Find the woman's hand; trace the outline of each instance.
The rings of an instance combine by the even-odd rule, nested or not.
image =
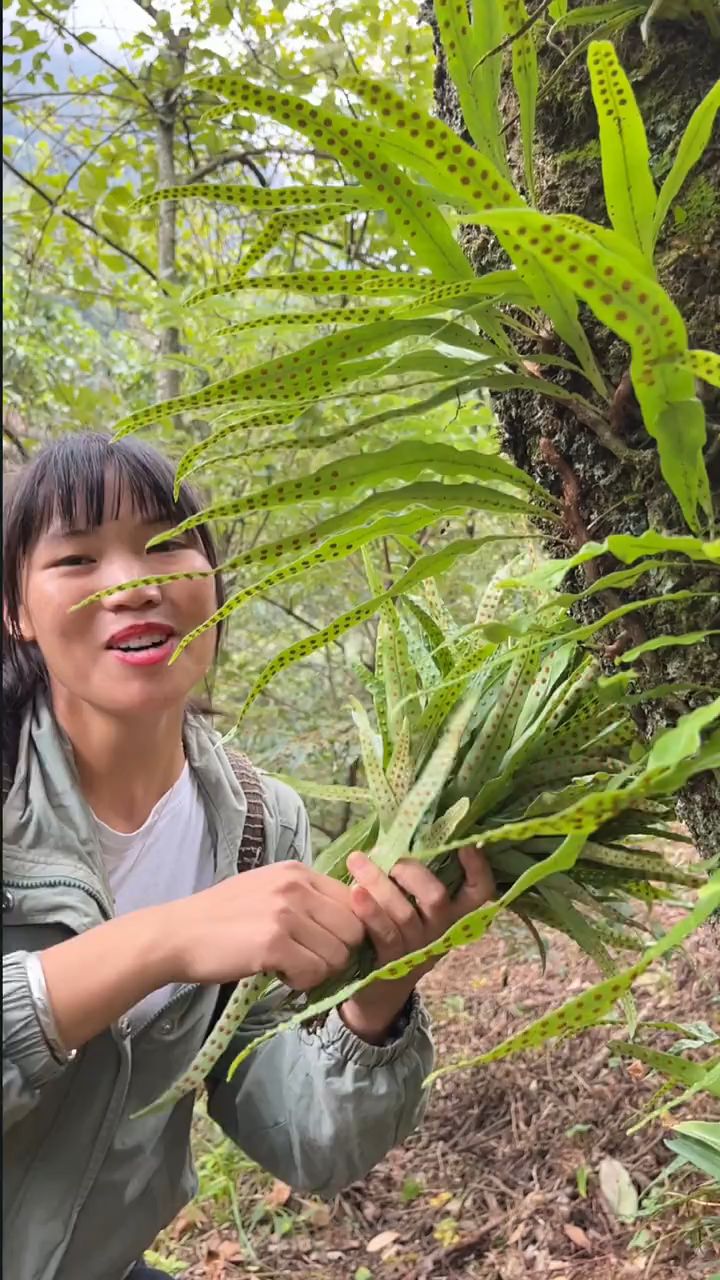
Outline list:
[[[78,1048],[107,1027],[150,992],[172,982],[207,983],[234,982],[259,972],[279,972],[292,988],[306,991],[347,967],[351,951],[360,945],[365,935],[364,925],[352,908],[352,889],[291,860],[246,872],[184,899],[122,915],[45,950],[40,954],[60,1040],[66,1049]]]
[[[292,990],[309,990],[344,969],[365,935],[364,923],[353,908],[352,890],[346,885],[316,872],[296,861],[286,861],[247,872],[166,907],[167,925],[178,942],[167,981],[210,983],[233,981],[262,971],[277,972]]]
[[[465,846],[458,853],[465,875],[465,882],[452,900],[441,881],[422,864],[412,859],[398,860],[389,878],[363,854],[355,851],[348,858],[347,865],[355,880],[351,890],[353,911],[364,925],[381,965],[426,946],[437,939],[456,921],[492,898],[495,886],[489,865],[483,853],[473,846]],[[340,1006],[340,1013],[347,1026],[364,1040],[380,1043],[421,977],[438,962],[432,959],[403,978],[392,981],[377,981]],[[411,894],[418,906],[413,906],[405,894]]]

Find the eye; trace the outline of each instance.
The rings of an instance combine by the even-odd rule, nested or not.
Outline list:
[[[81,565],[89,564],[93,563],[93,558],[86,555],[76,554],[66,556],[54,562],[51,567],[77,567]]]
[[[170,539],[156,546],[147,548],[147,554],[167,552],[175,552],[188,549],[188,542],[179,537],[174,539]]]

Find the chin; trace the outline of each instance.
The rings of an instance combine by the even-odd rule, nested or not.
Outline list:
[[[106,707],[107,712],[122,718],[151,714],[160,715],[183,708],[190,697],[191,690],[184,688],[161,687],[161,681],[154,687],[148,683],[143,687],[128,688],[124,690],[117,689],[115,698]]]

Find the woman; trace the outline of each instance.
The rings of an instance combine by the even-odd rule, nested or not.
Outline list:
[[[4,641],[4,964],[5,1266],[11,1280],[114,1280],[152,1275],[141,1254],[195,1191],[189,1143],[193,1098],[187,1097],[170,1111],[136,1120],[129,1118],[163,1091],[189,1063],[208,1033],[223,985],[260,970],[280,971],[292,988],[306,990],[344,968],[352,949],[368,936],[383,962],[426,943],[488,897],[492,883],[481,853],[462,851],[466,882],[454,903],[427,869],[405,860],[388,880],[361,854],[352,855],[352,888],[312,871],[308,820],[299,798],[287,786],[263,777],[263,864],[237,875],[248,801],[214,735],[188,702],[215,662],[219,637],[208,631],[167,666],[181,638],[214,611],[223,595],[208,527],[146,551],[148,540],[198,510],[198,500],[186,486],[174,502],[172,466],[147,445],[86,434],[62,439],[37,455],[12,486],[4,520]],[[328,1196],[364,1174],[417,1124],[432,1053],[426,1016],[414,991],[419,971],[405,980],[372,986],[331,1014],[321,1030],[285,1032],[263,1047],[226,1084],[222,1062],[208,1081],[209,1113],[250,1156],[294,1187]],[[70,608],[90,594],[142,576],[200,572],[208,576],[116,592],[74,613]],[[256,1008],[228,1053],[228,1060],[274,1016],[267,1004]]]

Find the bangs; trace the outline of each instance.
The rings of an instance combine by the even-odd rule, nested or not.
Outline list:
[[[189,485],[182,485],[177,501],[173,494],[175,468],[153,447],[135,439],[112,441],[110,437],[90,431],[68,435],[45,447],[5,485],[3,533],[3,597],[8,619],[13,626],[17,622],[22,568],[40,538],[57,522],[62,531],[96,529],[105,522],[117,519],[123,501],[128,499],[140,522],[176,524],[200,511],[202,503]],[[194,533],[212,568],[217,568],[217,553],[208,525],[203,525]],[[219,604],[225,599],[220,578],[215,579]]]
[[[54,524],[58,524],[63,532],[75,529],[94,530],[106,521],[117,520],[123,500],[129,500],[132,509],[141,521],[148,523],[168,522],[175,524],[198,510],[197,499],[184,488],[176,502],[173,495],[174,473],[171,465],[151,448],[138,441],[112,442],[109,438],[92,433],[83,433],[65,438],[38,457],[33,477],[33,508],[26,507],[20,525],[17,551],[23,559],[32,548],[32,544]]]

